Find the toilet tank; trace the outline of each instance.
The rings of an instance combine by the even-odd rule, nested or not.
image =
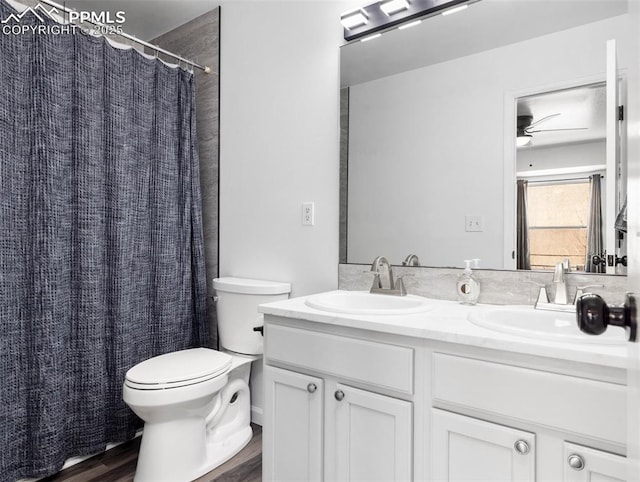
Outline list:
[[[291,290],[290,283],[227,277],[213,279],[213,286],[216,292],[217,298],[216,308],[220,348],[243,354],[258,355],[263,353],[263,339],[261,333],[252,330],[256,327],[263,325],[263,315],[257,311],[257,306],[264,303],[287,299]]]

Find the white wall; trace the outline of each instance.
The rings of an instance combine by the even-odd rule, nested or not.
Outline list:
[[[291,281],[293,297],[337,288],[338,241],[339,127],[339,46],[343,37],[338,15],[342,11],[340,2],[314,1],[302,2],[229,2],[222,6],[221,65],[220,239],[220,275]],[[301,226],[301,206],[304,201],[315,201],[315,227]]]
[[[369,262],[377,255],[387,255],[393,263],[400,263],[409,252],[418,254],[423,264],[435,266],[463,266],[462,259],[482,258],[481,267],[502,268],[504,250],[512,251],[513,246],[504,246],[504,224],[503,179],[505,94],[600,75],[604,78],[607,39],[618,38],[619,66],[628,66],[627,16],[625,15],[355,86],[350,90],[349,206],[348,262]],[[484,232],[465,232],[465,215],[483,216]]]
[[[341,1],[228,2],[222,5],[221,20],[220,240],[220,275],[286,281],[292,284],[292,297],[334,289],[338,287],[339,158],[339,47],[342,43],[342,28],[339,22],[340,13],[345,10]],[[261,424],[263,400],[262,364],[253,363],[251,382],[252,420]],[[301,204],[306,201],[315,201],[315,227],[301,226]]]
[[[606,142],[602,140],[575,144],[559,145],[518,149],[517,153],[516,168],[516,172],[521,173],[525,173],[531,171],[592,166],[601,166],[606,164]]]

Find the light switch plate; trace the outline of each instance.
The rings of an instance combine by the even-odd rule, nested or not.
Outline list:
[[[484,221],[482,216],[471,216],[467,215],[469,216],[465,216],[465,231],[470,232],[482,232],[484,229]]]

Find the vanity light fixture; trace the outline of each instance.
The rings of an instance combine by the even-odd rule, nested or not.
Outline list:
[[[408,9],[410,5],[408,0],[385,0],[380,2],[380,8],[387,16],[391,16],[397,13]]]
[[[366,12],[362,9],[357,9],[346,12],[341,15],[341,23],[345,30],[351,30],[355,28],[365,26],[368,22],[369,17]]]
[[[481,0],[381,0],[370,5],[346,12],[340,16],[344,30],[344,38],[348,41],[359,39],[398,27],[420,20],[446,12],[450,13]]]

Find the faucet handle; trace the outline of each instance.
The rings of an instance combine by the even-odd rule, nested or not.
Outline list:
[[[583,290],[588,288],[597,287],[604,287],[604,285],[602,284],[589,284],[591,285],[577,286],[578,291],[579,290]]]
[[[534,307],[538,305],[538,303],[549,303],[548,295],[546,289],[546,285],[543,283],[539,283],[535,281],[529,280],[524,280],[525,283],[529,283],[539,287],[540,288]]]
[[[373,281],[370,290],[371,291],[375,289],[379,289],[382,287],[381,284],[380,273],[375,271],[366,270],[361,272],[364,272],[362,273],[373,275]]]
[[[403,278],[408,277],[412,277],[415,275],[413,274],[403,274],[405,275],[398,276],[396,280],[395,287],[398,291],[400,296],[406,296],[407,292],[404,283]]]
[[[584,294],[584,290],[589,288],[596,287],[604,287],[604,285],[602,284],[590,284],[592,285],[577,286],[577,287],[574,299],[573,304],[576,304],[578,299]]]

